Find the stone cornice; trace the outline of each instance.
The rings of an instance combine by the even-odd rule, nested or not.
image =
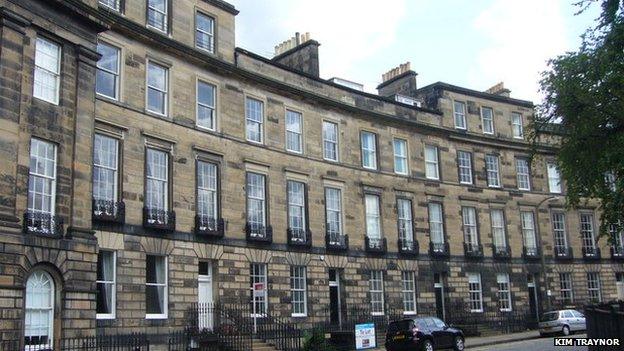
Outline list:
[[[5,7],[0,7],[0,20],[2,25],[10,28],[22,34],[25,34],[25,28],[31,25],[31,21],[24,17],[16,13]]]

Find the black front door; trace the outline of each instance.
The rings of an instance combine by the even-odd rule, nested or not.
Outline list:
[[[534,318],[533,322],[536,323],[539,321],[539,313],[540,309],[539,304],[539,297],[537,285],[537,277],[532,274],[528,274],[528,283],[529,307],[531,312],[531,316]],[[537,325],[531,326],[536,327]]]
[[[437,272],[434,276],[434,285],[436,305],[436,316],[444,321],[445,319],[444,292],[443,276]]]
[[[341,313],[340,282],[339,276],[339,272],[335,269],[329,269],[329,281],[330,303],[330,321],[331,325],[341,325]]]

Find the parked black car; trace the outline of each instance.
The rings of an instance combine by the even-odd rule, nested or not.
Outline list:
[[[451,327],[439,318],[431,317],[415,317],[391,322],[388,326],[386,336],[385,346],[387,351],[430,351],[451,348],[458,351],[464,351],[464,335],[462,331],[456,328]]]

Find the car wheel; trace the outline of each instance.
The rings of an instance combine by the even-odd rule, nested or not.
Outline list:
[[[422,351],[434,351],[433,345],[431,341],[429,340],[425,340],[423,343],[422,347]]]
[[[462,351],[465,349],[464,340],[461,336],[456,336],[454,342],[454,350],[458,351]]]
[[[570,330],[568,326],[564,325],[562,329],[562,333],[565,337],[566,336],[570,335]]]

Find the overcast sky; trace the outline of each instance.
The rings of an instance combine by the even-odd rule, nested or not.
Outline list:
[[[580,43],[579,37],[598,15],[597,5],[589,12],[575,16],[578,8],[572,5],[578,0],[317,0],[230,0],[240,12],[236,23],[237,45],[266,57],[272,57],[275,45],[299,32],[310,32],[313,39],[319,41],[321,73],[322,78],[340,77],[364,84],[367,91],[375,92],[375,88],[381,81],[381,74],[405,61],[411,61],[411,68],[418,73],[418,83],[421,87],[438,80],[482,91],[502,80],[511,91],[512,97],[539,102],[538,86],[539,74],[546,66],[546,60],[566,51],[577,49]]]

